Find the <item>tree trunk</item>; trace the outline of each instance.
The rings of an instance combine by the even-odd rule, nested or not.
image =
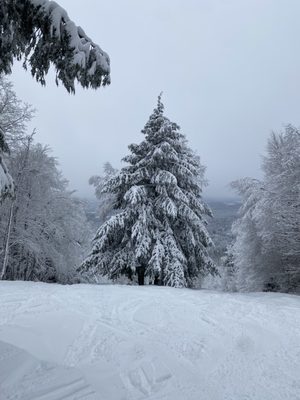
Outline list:
[[[159,286],[160,284],[159,277],[156,275],[154,279],[154,285],[155,285]]]
[[[13,211],[14,203],[14,199],[11,204],[9,217],[9,221],[8,225],[6,238],[5,249],[3,265],[1,274],[0,278],[2,281],[5,277],[6,272],[8,263],[9,249],[10,236],[12,223]]]
[[[140,266],[136,268],[137,270],[138,277],[138,281],[139,285],[144,285],[145,272],[145,268],[144,266]]]

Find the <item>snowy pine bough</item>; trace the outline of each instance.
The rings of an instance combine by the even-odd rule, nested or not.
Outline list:
[[[206,228],[206,217],[212,213],[202,200],[202,187],[205,183],[204,176],[205,169],[200,163],[199,159],[187,145],[185,137],[180,131],[180,127],[163,115],[164,108],[159,96],[157,105],[142,131],[146,138],[139,144],[131,144],[129,148],[131,153],[123,159],[129,164],[104,185],[103,192],[115,194],[114,207],[118,212],[106,221],[99,229],[94,240],[92,252],[81,267],[81,271],[90,275],[103,275],[113,279],[123,274],[130,279],[138,267],[142,267],[149,282],[176,287],[192,286],[194,278],[216,272],[207,250],[212,243]]]
[[[7,74],[11,72],[14,57],[19,60],[24,56],[24,67],[30,66],[32,74],[38,82],[45,84],[45,76],[48,72],[51,63],[56,67],[56,84],[60,80],[69,92],[75,92],[75,79],[79,82],[81,86],[86,88],[90,87],[96,88],[110,84],[110,63],[109,56],[87,36],[81,27],[77,27],[69,17],[66,11],[54,1],[44,0],[1,0],[0,7],[0,73]]]

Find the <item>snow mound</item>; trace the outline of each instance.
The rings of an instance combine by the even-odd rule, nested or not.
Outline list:
[[[291,295],[266,293],[246,294],[235,294],[156,287],[78,285],[66,286],[18,282],[0,282],[0,400],[141,400],[145,399],[160,400],[295,400],[300,398],[300,297]]]
[[[87,383],[80,372],[74,368],[65,367],[45,362],[39,361],[27,352],[4,342],[0,341],[0,398],[14,400],[48,400],[69,399],[96,400],[97,398],[95,393]]]

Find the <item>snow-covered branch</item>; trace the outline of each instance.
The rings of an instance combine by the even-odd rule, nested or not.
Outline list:
[[[3,154],[1,150],[0,151],[0,200],[8,196],[14,196],[14,184],[13,180],[11,176],[8,172],[5,162],[3,158]]]
[[[54,1],[44,0],[3,0],[0,5],[0,30],[2,37],[0,43],[0,72],[10,73],[14,58],[20,59],[25,55],[24,67],[30,66],[32,74],[41,84],[45,84],[45,76],[48,72],[51,63],[56,67],[56,82],[61,81],[69,92],[75,92],[75,81],[78,81],[81,86],[86,88],[90,87],[95,88],[106,85],[110,83],[110,63],[109,56],[95,43],[87,36],[82,28],[77,26],[69,17],[65,9]]]

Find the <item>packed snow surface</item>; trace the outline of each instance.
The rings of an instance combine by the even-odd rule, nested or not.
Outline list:
[[[38,283],[0,282],[0,400],[7,400],[132,400],[155,399],[186,400],[280,400],[300,399],[300,297],[291,295],[266,293],[246,294],[226,294],[204,290],[200,291],[155,287],[77,285],[71,286],[50,285]]]

